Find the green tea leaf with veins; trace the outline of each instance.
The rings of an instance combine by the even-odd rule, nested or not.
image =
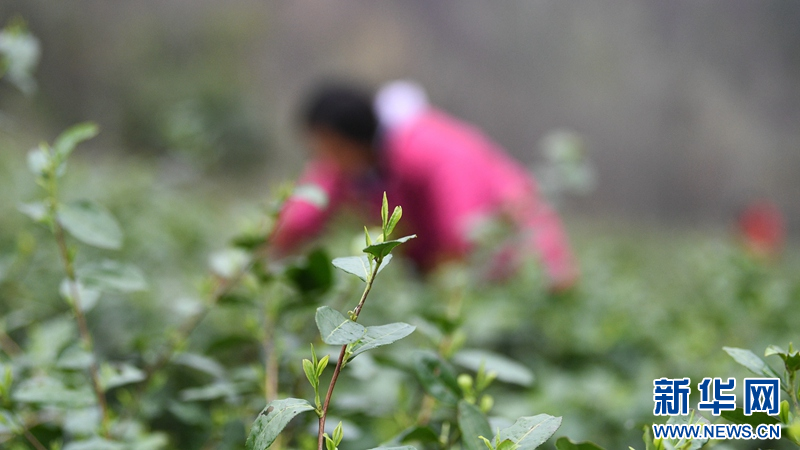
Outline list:
[[[458,424],[462,437],[462,445],[465,450],[483,450],[486,448],[485,443],[481,440],[479,436],[488,437],[492,436],[491,429],[487,419],[478,407],[463,400],[458,402]]]
[[[86,244],[105,249],[118,249],[122,246],[123,233],[115,218],[107,209],[97,203],[87,200],[79,200],[63,204],[58,208],[57,217],[59,222],[67,232],[80,241]]]
[[[264,410],[262,410],[252,427],[246,443],[246,450],[265,450],[272,444],[280,433],[292,419],[303,412],[312,411],[315,409],[309,402],[303,399],[291,398],[286,399],[271,401]]]
[[[750,350],[730,347],[723,347],[724,350],[738,363],[757,375],[762,376],[776,378],[780,378],[780,376],[760,358],[752,352]]]
[[[411,334],[417,327],[400,322],[379,326],[367,327],[365,335],[350,348],[353,358],[357,355],[372,349],[390,344],[399,340]]]
[[[742,407],[739,407],[734,410],[722,410],[720,416],[734,424],[749,424],[755,427],[761,424],[774,424],[779,423],[779,419],[762,412],[754,412],[750,415],[745,415]]]
[[[519,418],[513,425],[500,431],[499,436],[500,441],[507,439],[511,440],[518,445],[518,450],[533,450],[548,440],[556,431],[560,426],[562,419],[561,417],[555,417],[545,414],[540,414],[535,416]]]
[[[370,273],[370,262],[367,256],[363,255],[361,256],[356,256],[335,258],[332,263],[335,267],[345,272],[355,275],[366,282]],[[378,274],[386,267],[391,259],[391,255],[387,255],[383,260],[378,270]]]
[[[394,240],[392,240],[374,244],[367,247],[363,249],[364,252],[371,254],[377,258],[387,257],[391,251],[397,246],[406,242],[411,239],[416,238],[416,235],[410,235]]]
[[[324,306],[317,309],[315,317],[316,323],[324,342],[330,345],[344,345],[356,342],[363,338],[366,332],[365,327],[351,320],[332,308]]]

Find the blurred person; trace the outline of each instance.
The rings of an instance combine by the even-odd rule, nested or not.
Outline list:
[[[487,218],[499,218],[512,225],[515,237],[496,251],[491,272],[495,278],[503,278],[514,272],[525,255],[536,255],[545,270],[552,291],[561,291],[575,285],[577,270],[560,220],[555,212],[539,195],[535,181],[527,171],[477,129],[430,105],[423,89],[410,81],[395,81],[384,86],[373,99],[367,91],[347,84],[323,84],[311,95],[302,111],[302,120],[313,156],[299,180],[300,185],[313,184],[325,192],[329,201],[323,206],[299,197],[289,198],[282,211],[272,241],[280,254],[287,254],[320,232],[332,213],[345,203],[378,211],[383,191],[387,192],[390,203],[402,205],[404,227],[419,236],[404,246],[407,255],[421,272],[426,273],[449,261],[465,259],[477,247],[470,231]]]
[[[785,237],[785,229],[783,216],[777,205],[765,198],[749,203],[739,214],[737,220],[737,225],[739,238],[746,251],[757,258],[771,260],[778,258],[783,248]]]

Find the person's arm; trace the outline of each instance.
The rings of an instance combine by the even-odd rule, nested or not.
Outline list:
[[[289,198],[283,206],[270,241],[271,248],[277,255],[282,256],[290,253],[309,240],[319,234],[333,211],[341,200],[343,180],[342,176],[333,165],[322,161],[313,161],[308,164],[296,186],[311,185],[318,189],[325,194],[324,205],[305,196],[294,196]]]

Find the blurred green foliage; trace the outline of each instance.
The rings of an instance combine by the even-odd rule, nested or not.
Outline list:
[[[415,428],[428,391],[436,394],[428,419],[438,434],[462,394],[487,410],[492,428],[509,426],[515,418],[542,411],[564,419],[556,436],[593,441],[607,448],[641,447],[641,426],[652,421],[652,379],[662,377],[745,376],[722,350],[723,346],[757,349],[796,339],[796,306],[800,296],[798,255],[790,248],[781,264],[769,264],[751,259],[725,236],[697,232],[614,226],[570,220],[583,276],[577,290],[563,294],[547,293],[534,262],[504,285],[481,282],[480,256],[467,265],[447,270],[428,280],[417,279],[398,258],[380,278],[362,320],[367,325],[401,320],[416,326],[418,331],[389,348],[358,356],[339,380],[330,422],[342,422],[345,446],[369,449],[406,431],[409,439],[426,448],[431,445],[424,430]],[[61,197],[66,204],[82,197],[109,210],[124,234],[119,250],[89,247],[70,240],[79,272],[110,259],[137,266],[146,278],[147,290],[104,289],[86,315],[98,360],[104,362],[108,401],[116,422],[127,426],[116,430],[146,448],[242,448],[249,425],[264,406],[269,356],[276,355],[277,393],[313,399],[313,391],[297,382],[305,377],[300,360],[307,355],[307,342],[314,342],[321,356],[334,350],[320,342],[311,315],[321,303],[341,309],[357,295],[359,287],[325,261],[352,253],[358,225],[339,223],[324,240],[328,251],[314,250],[282,264],[261,265],[212,305],[207,300],[214,281],[235,271],[269,222],[270,208],[252,208],[259,203],[212,186],[183,187],[169,183],[155,165],[133,160],[93,161],[76,154],[63,176]],[[36,188],[20,152],[0,152],[0,309],[4,335],[2,365],[13,369],[8,401],[32,434],[47,445],[86,440],[97,418],[83,380],[77,330],[59,293],[64,276],[49,228],[33,223],[17,210],[20,203],[36,200]],[[312,446],[313,421],[297,420],[287,428],[300,448]],[[145,384],[136,381],[163,348],[174,345],[174,356]],[[7,448],[27,448],[24,436],[4,428],[1,435]],[[199,311],[205,311],[190,335],[176,340],[175,333]],[[488,388],[474,380],[484,362],[497,378]],[[242,250],[213,253],[235,236],[245,235],[233,242]],[[728,442],[728,448],[748,448],[749,442]],[[15,142],[6,137],[1,144],[9,148]],[[209,258],[213,275],[205,275]]]
[[[0,447],[12,449],[244,449],[248,429],[277,413],[264,405],[279,397],[314,398],[330,373],[327,361],[336,357],[336,345],[325,345],[311,319],[315,310],[349,322],[338,312],[358,296],[360,287],[333,266],[368,280],[371,276],[358,259],[337,258],[363,250],[387,264],[390,250],[404,240],[382,242],[400,217],[385,210],[380,240],[351,233],[362,225],[346,221],[332,229],[322,244],[285,261],[270,261],[261,251],[288,189],[277,189],[276,201],[260,208],[236,189],[191,177],[176,183],[175,173],[147,160],[71,155],[77,144],[97,134],[96,126],[84,123],[23,155],[15,132],[0,135]],[[557,431],[551,443],[559,449],[598,448],[589,439],[607,448],[641,447],[641,429],[652,421],[652,379],[663,377],[722,377],[747,375],[726,354],[761,375],[775,372],[747,349],[767,348],[766,357],[785,366],[778,372],[787,397],[779,416],[789,438],[798,441],[797,352],[768,344],[790,342],[797,336],[796,306],[800,300],[800,257],[791,247],[780,264],[756,260],[719,234],[571,221],[581,267],[582,281],[572,292],[549,294],[533,260],[515,278],[501,284],[484,282],[483,250],[465,264],[445,268],[427,279],[419,279],[397,258],[376,284],[358,330],[382,329],[376,323],[396,322],[386,334],[355,344],[331,405],[327,443],[329,450],[412,443],[419,448],[533,449]],[[172,149],[208,154],[191,156],[203,171],[219,160],[227,127],[209,103],[190,101],[151,121]],[[552,192],[581,190],[592,177],[573,136],[562,134],[550,140],[550,169],[556,181],[572,173],[574,183],[552,186]],[[296,414],[320,405],[291,400],[272,404],[292,411],[277,447],[314,449],[314,419]],[[646,448],[696,448],[700,443],[654,442],[645,434]],[[718,448],[754,448],[758,442],[726,442]],[[733,423],[755,421],[736,412],[722,416]],[[31,39],[20,23],[3,32]],[[292,194],[322,202],[319,196],[300,187]],[[387,348],[382,346],[415,328],[417,332]],[[318,353],[304,363],[310,341]],[[774,444],[776,448],[792,448],[788,439]],[[487,233],[485,247],[492,248],[494,238]]]

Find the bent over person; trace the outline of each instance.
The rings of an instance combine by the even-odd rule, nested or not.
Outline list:
[[[410,82],[399,81],[388,84],[374,98],[358,88],[347,85],[325,85],[315,91],[305,106],[302,119],[309,138],[313,156],[300,179],[299,184],[314,184],[328,194],[329,201],[323,207],[298,197],[289,199],[282,210],[272,241],[280,254],[287,254],[320,232],[331,215],[345,202],[375,211],[385,190],[390,201],[403,207],[403,219],[408,230],[419,236],[406,245],[407,255],[421,272],[427,272],[448,261],[465,259],[475,247],[470,231],[480,221],[490,218],[502,217],[510,222],[519,238],[516,243],[498,252],[497,263],[507,265],[531,253],[537,256],[546,272],[552,290],[562,290],[575,284],[577,272],[561,221],[555,212],[538,194],[535,181],[525,168],[515,161],[477,129],[429,105],[423,89]]]

